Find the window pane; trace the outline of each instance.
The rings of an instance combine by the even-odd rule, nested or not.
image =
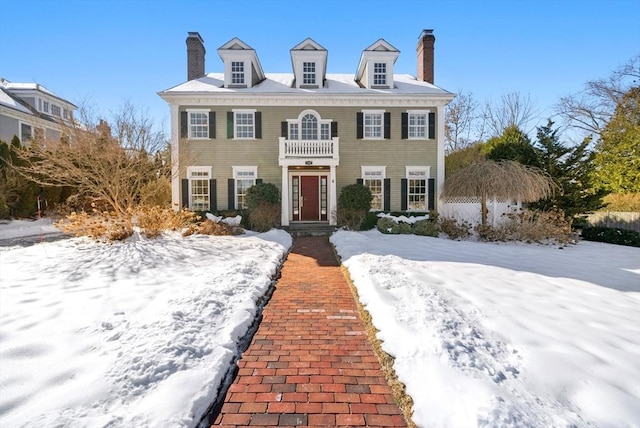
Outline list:
[[[244,62],[232,62],[231,69],[231,83],[234,84],[244,84]]]
[[[317,118],[311,114],[307,114],[302,118],[301,125],[301,140],[318,140],[318,127]]]
[[[320,139],[323,140],[329,140],[330,138],[330,128],[329,124],[321,124],[321,135]]]
[[[190,208],[193,210],[209,210],[209,180],[195,179],[190,180],[191,190],[191,195]]]
[[[247,209],[246,193],[247,189],[251,187],[255,184],[255,179],[246,179],[236,179],[236,205],[238,209]],[[242,175],[254,175],[250,171],[249,174],[243,174],[243,172],[239,172],[237,175],[241,176]]]
[[[374,63],[374,85],[386,85],[386,63]]]
[[[383,132],[383,115],[378,113],[374,114],[368,113],[364,113],[364,138],[382,138]]]
[[[238,138],[254,138],[254,113],[235,113],[235,126],[236,130],[235,137]]]
[[[411,179],[411,177],[408,181],[408,210],[426,210],[426,179]]]
[[[371,202],[371,209],[378,210],[382,210],[383,204],[383,179],[364,179],[364,185],[368,187],[372,194],[373,198]]]
[[[409,138],[422,139],[426,138],[426,127],[427,123],[426,114],[409,114]]]
[[[289,133],[289,139],[292,140],[296,140],[299,138],[298,129],[298,124],[296,123],[294,124],[290,124]]]
[[[315,63],[313,62],[304,62],[303,65],[303,84],[315,84],[316,82],[315,67]]]
[[[208,138],[208,113],[202,112],[193,112],[189,114],[189,124],[190,128],[189,133],[190,138]]]

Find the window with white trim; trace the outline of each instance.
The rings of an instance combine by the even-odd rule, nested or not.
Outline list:
[[[68,109],[67,108],[63,108],[63,118],[68,120],[69,118],[70,120],[70,113]]]
[[[383,86],[387,85],[386,63],[374,63],[373,84],[375,86]]]
[[[190,139],[205,139],[209,137],[209,110],[188,110],[188,119],[189,129],[188,134]]]
[[[363,111],[363,135],[365,139],[382,139],[384,134],[383,133],[383,120],[384,112],[369,112]]]
[[[245,79],[244,62],[240,61],[231,61],[231,84],[245,84]]]
[[[301,121],[301,140],[318,140],[318,120],[316,116],[312,114],[306,114]]]
[[[307,85],[312,85],[316,83],[316,62],[303,62],[303,84]]]
[[[384,180],[386,167],[382,166],[362,166],[362,174],[363,184],[370,189],[373,197],[371,203],[371,210],[383,210],[384,204]]]
[[[407,209],[410,211],[427,211],[427,182],[429,174],[429,167],[406,167],[407,187]]]
[[[43,107],[42,111],[46,113],[49,113],[49,105],[50,105],[48,101],[43,101]]]
[[[257,172],[257,166],[233,166],[233,174],[235,181],[235,205],[236,209],[247,209],[247,204],[246,195],[247,189],[256,184]]]
[[[55,116],[61,117],[61,107],[55,104],[51,104],[51,114]]]
[[[20,126],[20,141],[23,143],[27,142],[32,140],[34,135],[33,132],[33,127],[30,125],[26,123],[21,123]]]
[[[289,119],[288,122],[288,131],[289,129],[288,139],[293,140],[331,140],[331,120],[322,119],[318,113],[312,110],[306,110],[302,112],[297,120]]]
[[[428,111],[420,112],[414,112],[408,111],[408,139],[426,139],[427,137]]]
[[[189,182],[189,208],[192,210],[200,210],[205,211],[210,209],[210,187],[211,172],[212,168],[207,166],[193,166],[187,168],[187,174]]]
[[[234,138],[239,139],[253,139],[255,135],[255,111],[234,111]]]

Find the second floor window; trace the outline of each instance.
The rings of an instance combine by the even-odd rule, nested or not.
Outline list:
[[[312,85],[316,83],[316,70],[315,65],[317,65],[313,62],[304,62],[303,65],[303,84],[307,85],[308,84]]]
[[[239,62],[233,61],[231,64],[231,84],[244,84],[245,82],[244,66],[244,62]]]
[[[317,140],[318,136],[318,122],[316,116],[311,114],[307,114],[302,118],[301,123],[301,140]]]
[[[51,106],[51,111],[52,115],[56,116],[61,117],[61,110],[60,106],[53,104]]]
[[[234,112],[235,138],[242,139],[253,139],[255,134],[254,133],[254,112]]]
[[[409,139],[426,139],[427,135],[427,113],[410,113],[408,117],[409,122],[408,125],[408,135]]]
[[[377,86],[378,85],[386,85],[386,63],[374,63],[374,67],[373,84]]]
[[[49,103],[48,101],[44,101],[43,104],[43,110],[42,108],[43,112],[44,112],[48,113],[49,111]]]
[[[364,113],[363,117],[364,121],[364,139],[383,139],[383,113]]]
[[[189,112],[189,138],[195,139],[208,138],[209,133],[208,112]]]

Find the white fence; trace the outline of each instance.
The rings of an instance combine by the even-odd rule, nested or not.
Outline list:
[[[445,198],[440,200],[440,206],[439,213],[441,217],[450,217],[455,218],[461,221],[466,221],[470,223],[474,226],[481,223],[481,201],[479,197],[461,197],[459,198]],[[513,201],[496,198],[487,199],[487,207],[488,213],[487,220],[489,225],[496,226],[503,214],[511,213],[520,210],[521,204],[517,201]]]

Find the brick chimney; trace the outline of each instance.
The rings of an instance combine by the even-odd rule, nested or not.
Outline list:
[[[205,55],[206,51],[204,47],[204,41],[198,32],[188,32],[188,36],[186,40],[187,50],[187,63],[188,80],[192,80],[204,76],[205,72]]]
[[[424,81],[434,84],[434,51],[435,37],[432,29],[424,29],[419,37],[419,41],[417,47],[417,80]]]

